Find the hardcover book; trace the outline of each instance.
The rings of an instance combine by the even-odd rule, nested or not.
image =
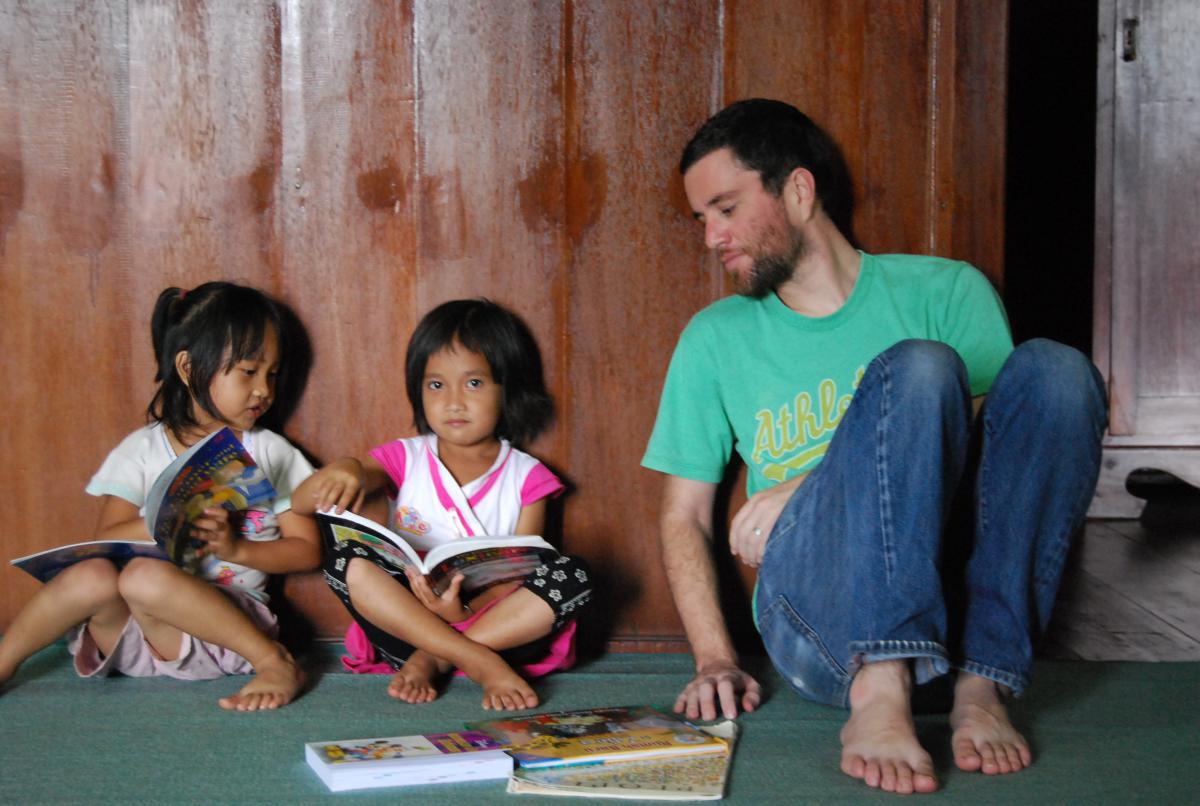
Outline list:
[[[367,739],[314,742],[305,744],[305,760],[331,791],[424,784],[503,779],[512,771],[512,759],[503,751],[503,745],[487,734],[469,731]]]

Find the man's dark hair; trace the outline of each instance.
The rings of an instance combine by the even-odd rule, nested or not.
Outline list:
[[[849,234],[852,197],[848,171],[840,151],[831,138],[806,115],[794,107],[781,101],[755,98],[734,102],[707,120],[686,145],[680,161],[680,173],[684,174],[700,159],[723,148],[729,148],[739,163],[758,174],[765,189],[777,196],[781,194],[788,177],[798,166],[807,169],[814,177],[818,197],[826,213],[844,234]]]
[[[466,350],[483,355],[492,372],[493,380],[502,386],[502,404],[495,434],[517,445],[526,444],[548,426],[553,417],[553,402],[545,386],[540,354],[531,332],[515,314],[487,299],[463,299],[443,303],[425,316],[415,330],[408,346],[406,357],[406,389],[413,411],[415,425],[419,433],[428,434],[431,430],[424,410],[422,394],[426,365],[433,354],[458,342]]]

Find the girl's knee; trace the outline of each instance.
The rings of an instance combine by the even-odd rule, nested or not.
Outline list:
[[[117,589],[121,597],[127,601],[142,604],[149,604],[162,601],[172,596],[183,572],[175,566],[161,560],[142,558],[134,558],[120,572],[117,579]]]
[[[377,578],[382,575],[387,576],[386,572],[382,571],[375,563],[368,559],[360,557],[353,557],[346,560],[343,577],[347,585],[355,586],[369,579]]]
[[[524,587],[546,602],[554,612],[556,628],[569,619],[577,617],[592,601],[592,573],[586,561],[572,555],[563,555],[537,569],[526,581]]]
[[[56,587],[66,595],[97,604],[120,597],[118,585],[119,572],[115,565],[107,559],[96,558],[77,563],[63,570],[54,580]]]

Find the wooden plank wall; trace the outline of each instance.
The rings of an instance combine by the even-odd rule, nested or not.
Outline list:
[[[401,369],[404,343],[420,315],[444,299],[484,294],[519,311],[539,339],[560,418],[532,448],[572,484],[561,511],[562,543],[594,564],[605,587],[602,635],[621,648],[675,648],[681,632],[658,565],[655,530],[660,479],[638,465],[674,339],[693,312],[729,291],[687,210],[674,164],[692,130],[730,99],[755,95],[784,98],[806,110],[841,142],[856,183],[858,238],[869,250],[933,252],[970,260],[1001,281],[1006,4],[942,0],[431,0],[130,2],[126,0],[61,0],[0,5],[0,326],[0,486],[6,496],[0,555],[11,557],[90,535],[99,508],[81,490],[112,445],[141,422],[154,375],[147,320],[158,290],[222,277],[256,285],[289,301],[304,320],[315,349],[314,374],[287,433],[323,461],[411,431]],[[289,595],[322,634],[336,634],[346,619],[316,576],[289,580]],[[32,594],[35,584],[6,565],[0,572],[0,629]]]

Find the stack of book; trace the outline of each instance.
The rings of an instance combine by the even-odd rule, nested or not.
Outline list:
[[[633,706],[514,716],[470,723],[462,733],[366,740],[311,743],[305,746],[308,762],[332,790],[507,778],[509,793],[661,800],[716,800],[723,797],[737,728],[730,721],[700,728],[667,711],[647,706]]]

